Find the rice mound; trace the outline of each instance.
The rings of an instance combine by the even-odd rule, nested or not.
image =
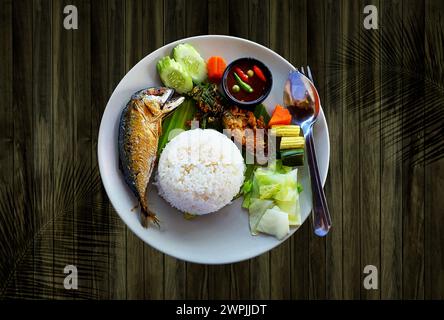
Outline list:
[[[244,181],[245,164],[239,149],[230,139],[220,132],[210,129],[193,129],[181,133],[172,139],[165,147],[159,159],[157,175],[157,185],[160,195],[174,207],[183,212],[199,215],[215,212],[231,202],[235,195],[237,195]]]

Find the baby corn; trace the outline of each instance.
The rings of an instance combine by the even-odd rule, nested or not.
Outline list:
[[[296,136],[298,137],[287,137],[285,136],[281,138],[280,145],[280,150],[293,149],[300,149],[304,148],[304,138],[302,137]]]
[[[277,125],[272,127],[272,132],[275,136],[280,137],[296,137],[300,135],[301,131],[300,127],[297,125]]]

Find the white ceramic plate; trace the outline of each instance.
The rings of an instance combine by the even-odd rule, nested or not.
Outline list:
[[[275,247],[283,242],[266,235],[250,236],[247,212],[241,208],[241,198],[235,201],[218,212],[186,221],[180,212],[170,206],[158,196],[156,188],[152,185],[149,195],[149,207],[157,214],[161,221],[161,229],[153,227],[145,229],[140,225],[138,213],[130,211],[138,202],[127,186],[119,169],[118,148],[117,144],[118,126],[121,112],[134,92],[147,87],[161,85],[156,69],[156,63],[162,57],[170,54],[173,48],[179,43],[187,42],[193,45],[205,59],[216,54],[222,56],[229,64],[232,60],[242,57],[253,57],[262,61],[269,67],[273,75],[273,87],[270,95],[264,102],[270,113],[277,103],[282,103],[283,86],[288,74],[294,67],[283,58],[268,48],[247,40],[233,37],[209,35],[184,39],[168,44],[145,57],[126,74],[114,91],[106,107],[101,123],[98,142],[98,155],[101,177],[110,200],[120,217],[133,232],[145,242],[158,250],[176,258],[196,263],[215,264],[231,263],[255,257]],[[329,141],[328,128],[322,110],[314,129],[314,134],[321,179],[325,183],[329,162]],[[306,167],[299,170],[299,179],[304,188],[301,198],[302,220],[305,221],[310,212],[312,204],[308,171]],[[292,228],[289,237],[297,230]]]

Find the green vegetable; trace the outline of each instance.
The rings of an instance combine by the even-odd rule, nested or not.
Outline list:
[[[174,60],[167,56],[159,60],[157,64],[157,70],[162,81],[165,86],[175,89],[179,93],[184,93],[189,91],[193,88],[193,84],[192,79],[190,76],[182,66]]]
[[[201,84],[195,85],[193,89],[187,95],[191,97],[197,102],[197,107],[205,114],[206,114],[220,118],[221,113],[224,111],[226,103],[225,97],[220,93],[216,84],[211,84]]]
[[[240,87],[237,85],[233,85],[232,90],[235,94],[236,93],[240,91]]]
[[[160,154],[165,146],[174,136],[183,131],[187,129],[187,122],[193,119],[195,114],[197,110],[194,101],[191,99],[186,99],[174,112],[163,121],[162,126],[162,134],[159,139],[158,148],[158,154]]]
[[[297,196],[297,201],[276,201],[276,205],[284,212],[288,213],[289,225],[292,226],[296,226],[301,225],[301,218],[299,200],[299,196]]]
[[[282,161],[283,165],[288,166],[294,167],[295,166],[303,166],[304,162],[304,150],[303,148],[301,149],[297,149],[281,150],[280,153],[280,157]]]
[[[263,104],[260,104],[256,106],[254,112],[255,117],[258,119],[262,116],[264,121],[267,126],[270,119],[270,116],[266,108]]]
[[[175,60],[183,66],[186,71],[191,77],[194,83],[202,83],[207,77],[207,70],[206,63],[200,55],[193,46],[187,43],[176,45],[176,47],[173,50],[173,55]]]
[[[243,188],[244,198],[243,207],[248,208],[250,217],[250,226],[252,234],[256,234],[258,231],[268,233],[274,235],[280,239],[288,233],[287,229],[289,225],[293,226],[301,224],[300,208],[299,199],[300,185],[297,181],[297,170],[283,165],[282,161],[276,160],[267,167],[257,167],[252,175],[249,171],[250,176],[246,176]],[[281,216],[284,212],[286,216]],[[284,222],[286,220],[286,228]]]
[[[253,88],[248,84],[243,81],[242,80],[236,73],[233,73],[235,78],[237,82],[241,88],[249,93],[251,93],[253,92]]]
[[[250,69],[250,70],[247,71],[248,78],[249,77],[253,77],[254,75],[254,71]]]
[[[302,184],[298,183],[297,185],[297,189],[298,193],[302,193],[303,192],[303,188]]]

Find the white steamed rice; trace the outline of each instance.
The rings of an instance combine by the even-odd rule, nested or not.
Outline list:
[[[215,212],[231,202],[234,196],[239,192],[244,180],[245,165],[241,153],[235,144],[223,134],[217,131],[209,129],[194,129],[181,133],[172,139],[165,147],[159,159],[157,178],[157,183],[159,194],[173,206],[183,212],[199,215]]]

